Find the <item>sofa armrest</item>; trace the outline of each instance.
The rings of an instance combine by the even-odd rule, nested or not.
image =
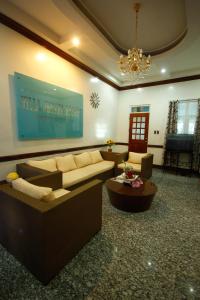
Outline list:
[[[2,204],[5,211],[4,213],[7,212],[7,208],[9,211],[9,207],[12,211],[16,210],[20,210],[20,214],[25,210],[32,210],[33,212],[42,213],[46,210],[44,203],[44,202],[34,198],[19,191],[12,188],[13,187],[9,184],[4,184],[0,185],[0,207]]]
[[[141,169],[141,177],[149,179],[152,175],[152,171],[153,161],[153,154],[147,154],[146,156],[142,158]]]
[[[20,177],[24,178],[28,178],[39,175],[43,175],[51,173],[51,172],[46,170],[31,166],[25,163],[21,163],[16,165],[16,169],[17,173],[21,176]]]
[[[102,181],[98,179],[95,179],[73,190],[69,193],[58,198],[51,202],[48,202],[48,207],[46,207],[46,211],[54,210],[54,208],[61,208],[66,205],[72,205],[69,203],[73,203],[73,201],[77,201],[77,205],[79,203],[83,203],[91,202],[91,201],[95,202],[100,200],[102,203]]]
[[[62,172],[60,171],[54,171],[56,172],[51,172],[48,174],[35,176],[27,179],[30,183],[40,186],[43,186],[52,188],[54,190],[62,188]]]
[[[102,181],[98,179],[95,179],[77,188],[71,192],[50,202],[45,202],[31,197],[21,192],[14,189],[8,184],[4,184],[0,185],[0,199],[5,201],[9,202],[8,199],[12,200],[12,202],[16,202],[14,206],[16,206],[18,202],[20,206],[29,207],[34,209],[39,212],[43,213],[54,208],[54,207],[62,205],[65,201],[72,201],[77,198],[82,198],[83,194],[85,198],[90,198],[92,194],[93,195],[95,200],[97,198],[97,194],[96,194],[98,190],[102,185]]]

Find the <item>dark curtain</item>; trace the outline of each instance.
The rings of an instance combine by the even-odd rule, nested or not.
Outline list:
[[[170,101],[169,105],[168,118],[167,124],[166,135],[167,137],[167,134],[176,134],[177,132],[177,126],[178,108],[178,100],[174,101]],[[174,153],[167,152],[165,149],[164,156],[164,165],[167,166],[175,166],[176,162],[176,155],[172,154]]]
[[[195,127],[194,140],[193,157],[193,169],[199,173],[200,173],[200,168],[199,170],[200,164],[200,99],[198,99],[198,113],[196,122]]]

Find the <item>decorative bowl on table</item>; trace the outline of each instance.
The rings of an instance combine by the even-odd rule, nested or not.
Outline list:
[[[143,182],[139,176],[140,175],[134,175],[133,173],[131,178],[130,173],[128,177],[126,173],[123,173],[120,177],[124,178],[123,179],[123,183],[126,185],[128,185],[134,188],[139,188],[143,183]]]

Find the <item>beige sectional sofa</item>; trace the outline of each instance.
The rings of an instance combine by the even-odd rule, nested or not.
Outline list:
[[[73,187],[79,185],[88,181],[95,178],[104,180],[113,176],[114,176],[114,172],[115,162],[111,161],[104,160],[98,150],[94,151],[86,152],[76,155],[70,154],[63,156],[57,156],[52,158],[41,160],[30,160],[26,163],[18,164],[17,167],[17,171],[20,176],[24,178],[27,178],[52,172],[62,172],[62,182],[63,188]]]

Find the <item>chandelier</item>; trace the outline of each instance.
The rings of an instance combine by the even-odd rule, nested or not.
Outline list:
[[[138,15],[140,7],[140,3],[135,3],[134,6],[134,10],[136,14],[135,38],[135,48],[129,49],[128,52],[127,56],[121,55],[120,54],[119,64],[121,72],[125,75],[129,75],[129,77],[134,78],[139,78],[137,79],[144,78],[144,77],[149,69],[151,64],[151,58],[149,54],[148,57],[143,54],[143,50],[139,48],[137,48],[137,42],[138,38],[137,34],[138,24]]]

